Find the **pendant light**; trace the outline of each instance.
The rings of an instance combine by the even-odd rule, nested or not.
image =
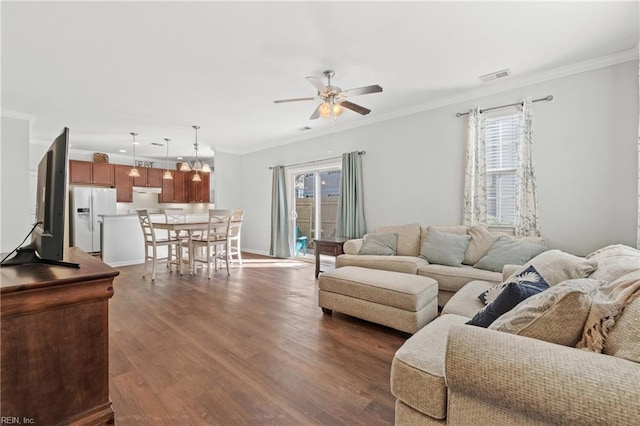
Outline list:
[[[169,169],[169,144],[170,140],[169,138],[165,138],[166,144],[166,169],[163,175],[163,179],[173,179],[173,176]]]
[[[130,171],[129,173],[129,177],[140,177],[140,174],[136,167],[135,148],[136,145],[135,138],[138,134],[134,132],[129,132],[131,133],[129,134],[133,136],[133,167]]]
[[[200,158],[199,154],[198,137],[198,131],[201,126],[193,125],[195,132],[194,153],[193,153],[190,161],[181,163],[180,171],[197,171],[192,180],[197,182],[201,181],[201,177],[199,176],[199,172],[210,172],[211,169],[208,163],[204,163]]]

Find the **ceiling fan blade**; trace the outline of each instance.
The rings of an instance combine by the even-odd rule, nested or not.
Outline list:
[[[326,86],[324,85],[320,79],[316,77],[311,77],[309,76],[305,78],[319,91],[317,92],[323,92],[327,90]]]
[[[289,99],[275,100],[274,103],[282,103],[291,102],[304,101],[313,100],[316,98],[314,97],[306,97],[304,98],[295,98]]]
[[[383,90],[381,86],[377,85],[372,85],[368,86],[357,88],[347,90],[343,92],[345,95],[349,96],[362,95],[371,93],[375,93],[382,92]]]
[[[345,100],[339,104],[343,107],[349,109],[362,115],[366,115],[372,111],[364,107]]]
[[[310,120],[314,120],[319,118],[320,114],[319,111],[322,104],[318,105],[318,106],[310,117]]]

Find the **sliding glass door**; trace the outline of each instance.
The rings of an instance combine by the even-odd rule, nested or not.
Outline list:
[[[313,255],[314,246],[313,240],[317,238],[336,238],[336,224],[341,171],[341,164],[331,164],[320,167],[316,166],[289,171],[290,186],[293,190],[291,207],[292,229],[294,256]]]

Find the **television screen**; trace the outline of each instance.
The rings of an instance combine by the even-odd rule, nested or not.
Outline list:
[[[37,177],[35,216],[36,220],[32,231],[30,244],[16,249],[16,255],[12,258],[3,260],[1,265],[5,266],[34,263],[43,263],[79,267],[76,263],[62,262],[65,245],[65,212],[67,204],[67,181],[69,129],[65,127],[62,132],[53,142],[39,163]]]

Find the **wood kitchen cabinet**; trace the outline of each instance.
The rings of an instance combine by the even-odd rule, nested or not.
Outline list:
[[[184,203],[188,202],[187,189],[187,183],[188,173],[177,171],[172,175],[174,176],[173,183],[173,202]]]
[[[89,184],[110,186],[114,186],[114,165],[107,163],[97,163],[85,161],[71,160],[69,162],[69,183],[74,184]]]
[[[132,202],[133,195],[132,192],[133,182],[133,178],[129,177],[129,173],[132,168],[131,166],[119,165],[114,165],[114,182],[116,190],[116,202]]]
[[[188,184],[189,188],[188,201],[191,202],[197,202],[208,203],[210,200],[209,190],[210,174],[206,173],[198,172],[201,178],[201,182],[194,182],[192,179],[196,172],[188,172]]]
[[[141,176],[133,178],[133,186],[146,187],[162,187],[162,175],[164,171],[163,169],[152,168],[136,167],[140,175]]]

